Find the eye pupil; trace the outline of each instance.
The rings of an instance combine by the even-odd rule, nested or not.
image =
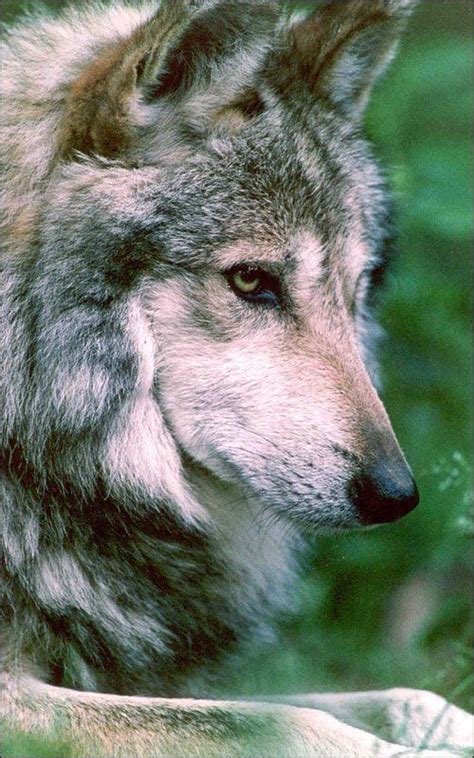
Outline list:
[[[258,271],[256,269],[252,269],[242,269],[237,272],[237,276],[246,283],[251,283],[259,279],[258,275]]]

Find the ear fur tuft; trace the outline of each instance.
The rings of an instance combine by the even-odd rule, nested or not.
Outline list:
[[[289,49],[283,71],[285,91],[295,87],[295,80],[304,80],[306,86],[318,99],[327,101],[351,118],[358,118],[363,111],[374,83],[393,57],[406,20],[415,6],[418,0],[329,0],[311,15],[294,24],[289,31]]]
[[[189,16],[191,4],[183,0],[174,0],[165,3],[158,13],[149,21],[137,28],[131,37],[113,43],[104,49],[98,57],[92,61],[72,84],[66,101],[61,138],[60,152],[63,157],[68,157],[75,151],[87,154],[94,153],[111,159],[121,154],[131,145],[133,138],[130,111],[137,87],[145,78],[151,78],[166,55],[169,47],[179,36]]]

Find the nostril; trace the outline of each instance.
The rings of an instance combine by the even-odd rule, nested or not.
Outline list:
[[[356,477],[350,482],[348,495],[358,510],[361,521],[366,524],[379,524],[394,521],[404,516],[416,507],[419,501],[418,489],[407,467],[397,473],[380,465],[367,472]]]

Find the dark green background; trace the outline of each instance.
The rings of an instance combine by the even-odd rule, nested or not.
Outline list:
[[[469,0],[426,0],[415,15],[397,59],[376,92],[367,117],[367,129],[386,165],[398,200],[399,248],[400,256],[391,273],[381,315],[388,336],[382,354],[385,403],[401,443],[414,470],[421,493],[421,506],[402,522],[369,532],[320,539],[314,551],[301,587],[299,611],[282,625],[281,643],[258,653],[233,684],[234,692],[251,693],[387,687],[397,685],[431,688],[465,707],[472,707],[473,677],[469,660],[470,590],[472,579],[472,537],[474,533],[471,494],[470,314],[472,207],[470,124],[472,105],[470,93],[472,5]],[[24,5],[23,1],[3,0],[3,17],[9,21]],[[20,755],[18,745],[10,754]]]

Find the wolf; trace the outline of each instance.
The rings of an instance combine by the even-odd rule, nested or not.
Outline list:
[[[392,57],[413,4],[412,0],[333,0],[296,14],[264,0],[166,0],[138,3],[93,2],[53,15],[38,10],[8,31],[3,47],[2,159],[3,217],[0,425],[3,571],[1,716],[7,733],[58,743],[58,755],[82,758],[244,757],[455,756],[470,748],[471,717],[433,693],[400,688],[379,692],[225,700],[213,696],[220,671],[270,630],[273,619],[291,605],[298,558],[307,539],[319,531],[357,528],[394,521],[417,506],[418,493],[377,391],[375,296],[390,257],[391,225],[385,180],[362,133],[362,119],[371,88]]]

